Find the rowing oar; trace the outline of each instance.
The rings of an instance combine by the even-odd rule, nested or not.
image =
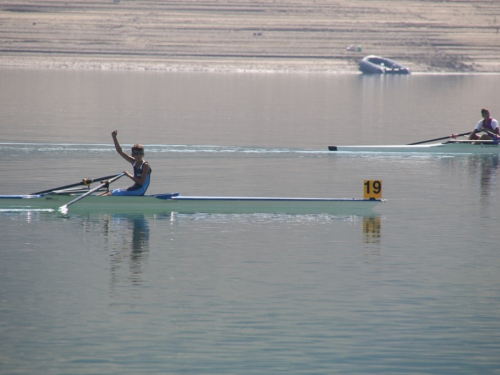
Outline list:
[[[447,136],[433,139],[418,142],[407,144],[410,145],[416,145],[430,142],[443,140],[446,139],[450,138],[450,135]],[[470,132],[460,133],[462,134],[457,134],[456,137],[468,135],[472,132],[468,131]]]
[[[60,207],[59,207],[58,211],[64,214],[67,214],[69,206],[77,202],[98,190],[103,187],[107,186],[118,179],[122,177],[126,173],[121,173],[119,174],[114,176],[114,178],[104,182],[100,185],[95,188],[92,189],[86,193],[78,197],[64,205]]]
[[[35,195],[47,193],[57,190],[60,190],[74,187],[82,185],[89,185],[94,182],[97,181],[102,181],[107,180],[116,176],[116,175],[117,174],[113,175],[97,178],[92,179],[88,178],[82,180],[81,182],[55,188],[38,192],[34,193],[31,195]]]

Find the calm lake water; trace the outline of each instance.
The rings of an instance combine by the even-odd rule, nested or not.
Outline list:
[[[500,117],[498,94],[500,75],[414,75],[407,77],[373,77],[327,74],[250,74],[170,73],[1,69],[0,194],[29,193],[79,181],[83,177],[106,176],[130,168],[114,151],[109,133],[115,128],[125,149],[135,142],[143,143],[154,173],[149,193],[180,192],[185,195],[328,197],[362,197],[363,179],[382,179],[386,201],[369,216],[298,215],[232,215],[184,214],[129,215],[19,212],[0,212],[0,374],[500,374],[500,299],[499,156],[352,155],[327,153],[327,145],[358,144],[403,144],[472,130],[479,119],[481,107],[489,107],[494,117]]]

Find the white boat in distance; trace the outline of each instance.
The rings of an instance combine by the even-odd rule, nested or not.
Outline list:
[[[453,140],[440,143],[404,145],[369,145],[365,146],[361,145],[357,146],[328,146],[329,151],[344,152],[371,153],[423,153],[446,154],[500,154],[500,147],[498,142],[490,141],[481,141],[481,144],[474,144],[478,141],[460,140],[462,141]]]
[[[160,213],[167,212],[190,213],[220,213],[224,214],[239,213],[273,213],[296,214],[360,214],[369,213],[372,208],[384,200],[378,199],[332,198],[292,198],[252,197],[182,196],[177,193],[141,196],[107,196],[89,195],[70,207],[71,212],[139,213]],[[39,194],[35,195],[0,195],[0,211],[56,211],[76,198],[79,194]]]

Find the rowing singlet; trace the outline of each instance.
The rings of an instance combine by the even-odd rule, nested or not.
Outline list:
[[[128,188],[122,189],[116,189],[112,191],[112,196],[140,196],[144,195],[149,186],[150,182],[151,168],[150,166],[150,172],[146,178],[145,182],[142,186],[136,183]],[[135,178],[141,179],[142,175],[142,170],[145,163],[147,163],[145,160],[140,167],[136,167],[136,162],[133,163],[134,175]]]
[[[491,118],[487,119],[484,119],[483,122],[482,127],[485,129],[492,131],[494,130],[492,126],[492,123],[493,119]]]
[[[498,126],[498,121],[490,117],[491,118],[480,120],[477,125],[475,129],[478,131],[482,131],[483,129],[494,132],[495,130]]]

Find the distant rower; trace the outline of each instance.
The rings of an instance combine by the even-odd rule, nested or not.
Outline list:
[[[475,128],[469,136],[469,140],[494,140],[490,134],[486,133],[480,136],[476,134],[482,131],[486,131],[494,134],[499,135],[499,128],[498,121],[490,117],[490,111],[486,108],[482,108],[481,113],[483,119],[479,121]]]

